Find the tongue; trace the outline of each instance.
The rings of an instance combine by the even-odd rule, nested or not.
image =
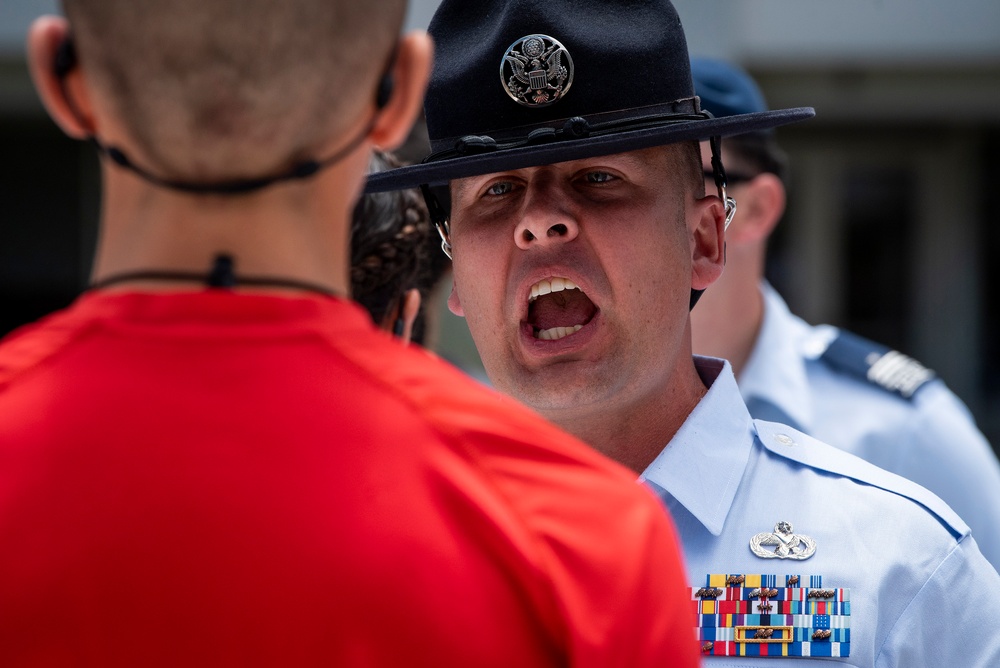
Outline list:
[[[576,325],[583,325],[590,321],[596,312],[596,307],[584,293],[576,289],[571,289],[539,296],[530,306],[528,319],[531,325],[540,330],[550,329],[556,327],[572,327]]]

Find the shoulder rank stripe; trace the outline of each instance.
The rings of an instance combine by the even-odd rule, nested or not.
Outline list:
[[[936,377],[935,373],[915,360],[901,353],[846,331],[840,330],[837,336],[829,345],[820,358],[830,366],[840,371],[866,380],[906,399],[910,399],[922,387]]]
[[[824,587],[822,576],[747,574],[712,574],[707,576],[704,587],[690,587],[690,593],[697,617],[697,636],[703,655],[734,656],[848,657],[850,653],[850,589]],[[706,590],[712,594],[721,593],[713,597],[705,597]]]

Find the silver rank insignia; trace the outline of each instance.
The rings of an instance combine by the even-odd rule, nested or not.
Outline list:
[[[776,524],[774,533],[758,533],[750,539],[750,549],[757,557],[802,560],[807,559],[815,553],[817,545],[815,540],[806,535],[793,533],[793,528],[790,523],[782,521]],[[774,546],[774,549],[768,549],[764,546]]]
[[[559,41],[547,35],[535,34],[518,39],[507,50],[503,57],[500,68],[501,83],[509,96],[515,101],[525,106],[534,108],[547,106],[557,101],[566,95],[573,81],[574,67],[569,53]]]

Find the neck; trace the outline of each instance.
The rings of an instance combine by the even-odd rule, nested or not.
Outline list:
[[[756,344],[763,318],[763,300],[759,286],[763,273],[763,253],[748,255],[746,249],[731,248],[725,271],[718,281],[708,288],[692,313],[693,350],[697,354],[723,358],[729,360],[737,378],[745,366]]]
[[[278,184],[256,193],[238,196],[184,194],[147,184],[137,177],[105,161],[101,237],[92,278],[96,282],[120,274],[141,271],[188,272],[205,276],[220,253],[233,256],[235,274],[277,278],[316,285],[339,294],[349,294],[349,217],[360,188],[367,152],[358,150],[356,156],[311,179]],[[160,290],[181,284],[135,280],[115,284],[132,289]]]
[[[619,404],[541,412],[546,418],[610,458],[627,467],[638,474],[645,470],[675,435],[707,390],[695,368],[691,357],[688,353],[685,360],[673,374],[667,387],[628,405]]]

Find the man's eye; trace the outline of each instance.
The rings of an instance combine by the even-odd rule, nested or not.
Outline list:
[[[609,173],[601,171],[595,171],[593,172],[588,172],[585,177],[588,183],[605,183],[614,179],[614,176]]]
[[[513,184],[510,182],[497,182],[489,187],[486,192],[487,195],[494,196],[498,196],[510,193],[513,188]]]

